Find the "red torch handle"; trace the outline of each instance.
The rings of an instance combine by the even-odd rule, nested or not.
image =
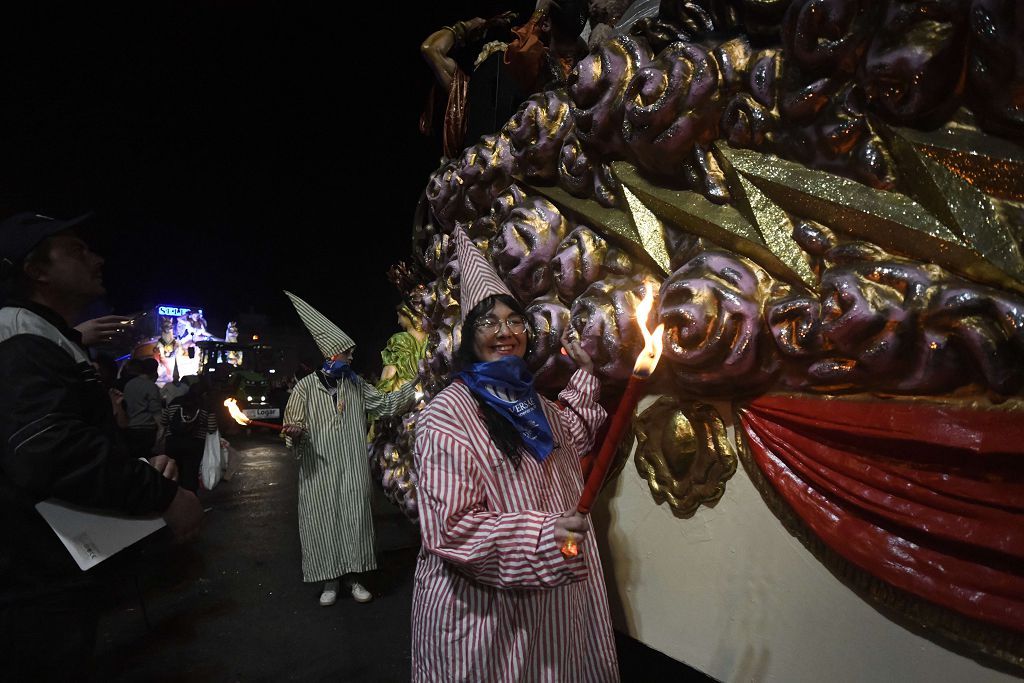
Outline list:
[[[629,381],[616,409],[607,433],[587,479],[576,509],[579,514],[588,514],[603,484],[605,477],[617,450],[624,431],[630,420],[634,409],[641,395],[641,389],[644,379],[631,374]],[[562,545],[561,552],[567,558],[575,557],[578,553],[576,539],[571,535]]]
[[[249,426],[259,427],[263,427],[271,429],[279,432],[283,429],[283,425],[279,425],[271,423],[259,421],[251,420],[246,424]]]
[[[577,511],[582,514],[588,514],[602,486],[608,470],[613,460],[623,434],[631,419],[635,407],[640,397],[644,379],[631,374],[626,388],[620,400],[605,438],[588,477],[577,506]]]

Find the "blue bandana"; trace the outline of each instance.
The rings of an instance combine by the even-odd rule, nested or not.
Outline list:
[[[357,384],[358,376],[347,362],[341,359],[332,360],[326,359],[321,369],[324,375],[333,379],[344,379]]]
[[[533,386],[533,377],[523,360],[515,355],[495,361],[476,363],[457,375],[478,398],[494,408],[513,425],[522,437],[527,448],[538,462],[543,462],[553,450],[553,438],[551,428],[541,407],[540,399]]]

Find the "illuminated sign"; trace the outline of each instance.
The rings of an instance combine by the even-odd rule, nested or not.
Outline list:
[[[164,305],[159,305],[157,309],[158,314],[162,316],[175,317],[179,317],[184,316],[196,310],[202,316],[202,310],[189,307],[185,307]]]

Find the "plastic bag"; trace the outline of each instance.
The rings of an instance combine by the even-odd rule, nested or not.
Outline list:
[[[223,472],[222,467],[222,451],[219,430],[206,435],[203,458],[200,467],[200,477],[203,487],[207,490],[212,490],[221,480]]]

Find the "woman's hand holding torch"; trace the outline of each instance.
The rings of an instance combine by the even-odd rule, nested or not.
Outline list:
[[[662,337],[664,326],[659,324],[653,332],[647,330],[648,318],[653,307],[654,300],[653,285],[645,284],[645,296],[636,309],[637,321],[645,341],[645,346],[638,356],[626,388],[615,412],[611,417],[609,429],[586,482],[575,512],[581,517],[588,514],[602,486],[619,444],[638,402],[643,394],[643,385],[653,372],[660,358],[662,350]],[[564,556],[568,558],[578,554],[578,542],[570,533],[561,547]]]
[[[587,516],[574,509],[566,512],[554,522],[554,539],[566,557],[574,557],[578,552],[578,546],[584,542],[589,529],[589,523]],[[572,548],[572,551],[567,551],[566,548]]]

